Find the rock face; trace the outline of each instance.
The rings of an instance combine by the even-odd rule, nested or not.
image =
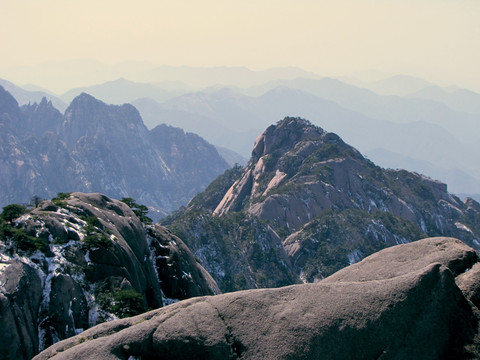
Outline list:
[[[159,126],[151,131],[146,128],[137,110],[131,105],[114,106],[105,104],[86,94],[82,94],[74,99],[63,115],[44,99],[38,104],[19,106],[9,93],[0,88],[0,127],[2,131],[0,138],[0,207],[12,203],[28,203],[31,197],[51,198],[58,192],[80,191],[85,192],[100,192],[116,198],[131,197],[148,206],[160,214],[164,215],[187,203],[189,199],[229,167],[213,146],[194,134],[185,134],[182,130],[165,126]]]
[[[232,169],[219,178],[189,203],[187,207],[163,222],[185,241],[225,291],[259,287],[281,286],[290,283],[319,281],[338,270],[388,246],[405,243],[429,236],[449,236],[458,238],[476,249],[480,249],[479,204],[470,198],[464,202],[448,192],[446,185],[421,175],[403,170],[386,170],[375,165],[335,134],[327,132],[300,118],[286,118],[269,128],[257,138],[250,162],[245,168]],[[270,265],[263,267],[257,265],[258,258]]]
[[[4,359],[30,359],[37,353],[39,339],[37,330],[38,324],[37,312],[42,298],[42,283],[40,278],[34,269],[19,261],[13,260],[7,260],[2,256],[0,259],[0,330],[2,334],[2,338],[0,341],[0,351]]]
[[[129,357],[151,359],[377,359],[457,359],[478,358],[480,349],[478,339],[478,309],[466,298],[455,282],[474,264],[479,264],[475,251],[456,239],[448,238],[429,238],[423,240],[386,249],[318,283],[297,285],[274,289],[250,290],[209,297],[190,299],[132,318],[105,323],[74,337],[58,343],[39,354],[35,359],[125,359]]]
[[[1,359],[30,359],[40,350],[58,341],[75,335],[97,324],[110,320],[138,314],[186,298],[220,293],[217,284],[195,259],[193,255],[183,242],[161,226],[143,224],[127,204],[100,194],[71,193],[48,201],[42,201],[38,206],[14,221],[14,227],[3,221],[0,225],[0,330],[4,335],[0,341]]]

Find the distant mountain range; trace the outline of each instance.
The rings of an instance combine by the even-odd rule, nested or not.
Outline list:
[[[21,105],[32,103],[40,103],[43,97],[52,102],[53,106],[63,112],[67,108],[67,104],[62,101],[59,97],[47,91],[41,90],[27,90],[12,83],[6,80],[0,79],[0,85],[12,95],[17,101]]]
[[[235,151],[245,158],[249,157],[250,147],[263,128],[287,115],[303,117],[324,128],[337,133],[380,165],[389,168],[404,168],[422,173],[447,183],[451,192],[480,197],[480,170],[477,164],[476,154],[480,151],[480,95],[472,91],[453,87],[442,88],[420,78],[398,75],[371,83],[357,81],[355,86],[333,78],[322,78],[300,70],[287,68],[255,73],[242,68],[217,68],[205,69],[164,67],[158,68],[144,66],[145,73],[156,74],[144,79],[145,83],[137,82],[121,79],[93,86],[74,89],[60,96],[55,102],[69,101],[82,92],[88,93],[107,103],[120,104],[130,102],[138,109],[148,129],[164,123],[198,134],[214,145]],[[39,94],[31,94],[17,87],[21,104],[38,101]]]
[[[63,115],[53,107],[52,103],[44,99],[39,103],[19,107],[17,101],[0,86],[0,149],[0,175],[1,182],[0,205],[4,206],[10,203],[27,203],[33,195],[49,199],[59,192],[81,191],[92,192],[101,192],[117,198],[131,197],[148,206],[159,215],[164,215],[187,203],[192,196],[203,189],[229,166],[213,146],[197,135],[165,125],[160,125],[151,130],[146,128],[137,110],[131,105],[108,105],[86,94],[82,94],[74,99]]]
[[[343,84],[334,79],[297,81],[310,86],[300,86],[293,81],[287,86],[276,87],[259,96],[254,97],[241,94],[230,89],[224,89],[213,92],[198,92],[184,95],[159,104],[147,99],[140,99],[133,102],[149,126],[153,126],[157,122],[165,122],[197,133],[211,142],[234,150],[245,156],[261,128],[281,118],[286,114],[309,118],[313,123],[340,134],[349,142],[383,166],[393,168],[401,167],[420,172],[447,182],[452,192],[473,194],[480,193],[480,170],[477,165],[478,142],[474,141],[479,133],[480,115],[456,112],[442,103],[422,100],[378,95],[370,91]],[[445,176],[460,169],[470,180]],[[378,149],[382,149],[393,156],[375,159]],[[397,162],[400,156],[413,160],[409,162]],[[423,163],[429,167],[417,166]],[[462,135],[468,132],[468,137]]]

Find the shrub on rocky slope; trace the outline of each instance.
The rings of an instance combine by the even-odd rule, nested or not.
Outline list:
[[[39,351],[58,341],[80,333],[89,328],[105,321],[139,314],[175,301],[201,295],[208,295],[220,293],[216,283],[195,259],[183,242],[161,226],[142,223],[132,209],[125,203],[100,194],[62,193],[50,201],[43,201],[36,207],[23,214],[17,212],[11,216],[14,206],[5,207],[2,217],[0,240],[0,331],[3,335],[0,341],[0,351],[3,359],[30,359]]]

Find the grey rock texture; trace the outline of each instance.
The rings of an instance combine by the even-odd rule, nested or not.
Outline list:
[[[190,299],[132,318],[102,324],[79,335],[56,344],[35,357],[36,360],[57,359],[126,359],[130,357],[146,359],[390,359],[458,359],[479,358],[478,313],[456,284],[456,279],[479,259],[472,249],[453,238],[430,238],[410,244],[396,246],[382,251],[318,283],[297,285],[274,289],[250,290],[216,296]]]
[[[48,201],[42,201],[38,206],[15,220],[15,228],[0,234],[0,330],[3,335],[0,340],[2,359],[30,359],[39,351],[61,340],[75,335],[91,327],[106,321],[134,315],[186,298],[220,293],[216,283],[197,261],[184,243],[163,227],[143,224],[127,204],[98,193],[73,193]],[[23,234],[21,240],[39,244],[42,251],[30,247],[26,249],[20,245],[18,234]]]
[[[147,234],[150,244],[150,248],[155,259],[155,263],[162,290],[166,297],[176,299],[185,299],[198,296],[207,295],[213,295],[221,293],[220,289],[209,273],[201,266],[201,265],[181,239],[171,233],[164,227],[158,225],[147,228]]]
[[[0,257],[0,334],[0,352],[3,359],[30,359],[37,353],[39,339],[37,331],[38,321],[38,311],[42,297],[42,282],[35,270],[20,261],[12,260],[7,260],[3,257]]]

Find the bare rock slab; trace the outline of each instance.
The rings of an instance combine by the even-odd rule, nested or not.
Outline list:
[[[434,238],[387,249],[367,258],[356,266],[345,269],[343,273],[315,284],[296,285],[275,289],[250,290],[214,296],[189,299],[139,316],[99,325],[79,335],[56,344],[39,354],[35,359],[127,359],[131,356],[144,359],[390,359],[467,359],[478,355],[478,345],[475,341],[479,321],[472,306],[456,284],[455,275],[469,263],[475,262],[476,254],[466,246],[451,238]]]

